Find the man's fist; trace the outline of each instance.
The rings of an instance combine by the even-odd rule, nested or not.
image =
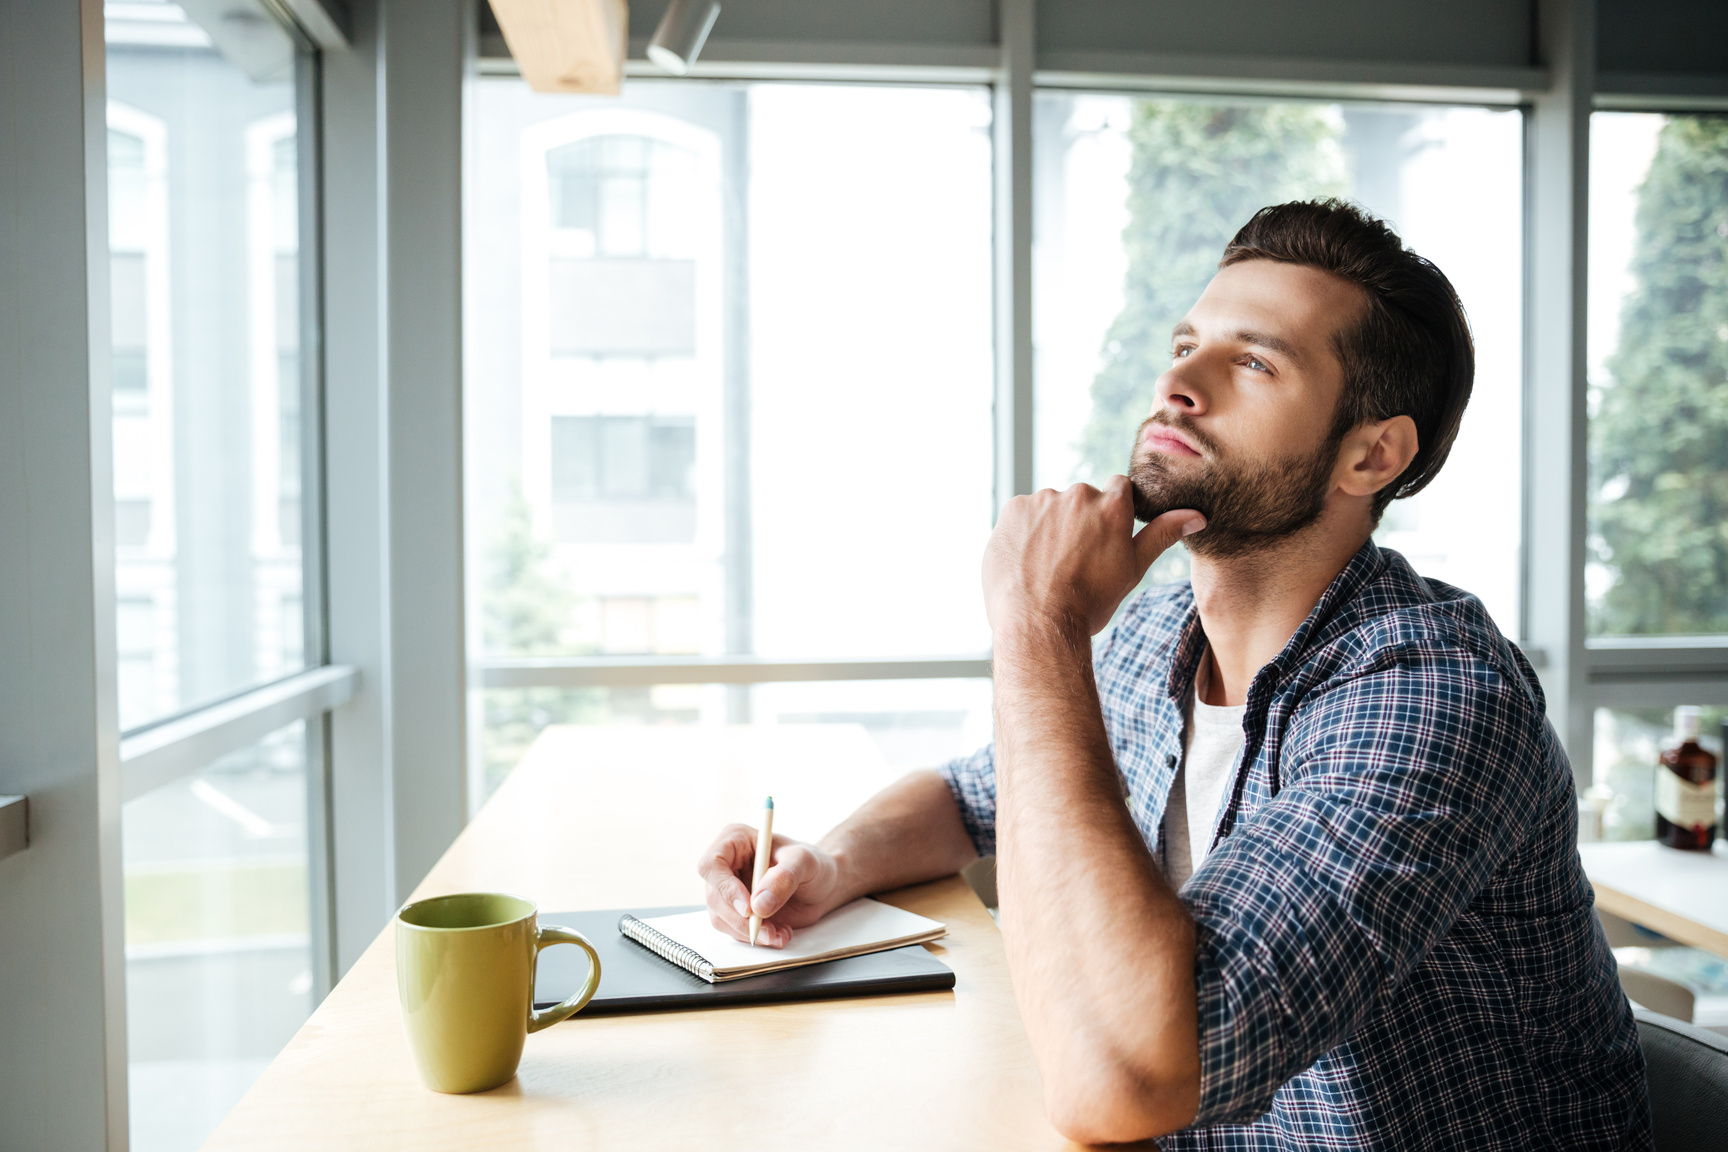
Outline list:
[[[1166,512],[1135,534],[1131,484],[1125,476],[1113,476],[1101,490],[1083,482],[1060,492],[1049,489],[1013,498],[1002,511],[984,554],[983,576],[986,610],[995,633],[1035,621],[1084,630],[1087,637],[1103,629],[1124,597],[1136,586],[1156,557],[1182,537],[1206,526],[1201,513],[1186,509]]]
[[[840,871],[834,858],[816,846],[774,835],[770,866],[752,905],[750,883],[754,869],[757,829],[743,824],[728,825],[698,861],[697,870],[706,883],[705,897],[713,926],[738,940],[748,941],[748,920],[752,913],[764,917],[757,943],[779,948],[790,942],[794,929],[812,925],[835,906]]]

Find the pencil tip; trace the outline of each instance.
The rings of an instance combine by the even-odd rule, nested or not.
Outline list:
[[[772,796],[768,796],[765,801],[765,808],[770,810],[774,808],[774,802]]]

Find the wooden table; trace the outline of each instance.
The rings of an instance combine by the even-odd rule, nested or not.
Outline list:
[[[1591,843],[1580,845],[1580,854],[1600,908],[1679,941],[1728,958],[1728,845],[1719,840],[1712,853],[1688,852],[1666,848],[1654,841]]]
[[[211,1150],[669,1149],[1039,1149],[1069,1147],[1046,1120],[1038,1076],[1014,1001],[999,934],[989,914],[958,877],[890,893],[888,902],[946,921],[950,935],[930,947],[958,976],[953,992],[585,1019],[580,1016],[528,1038],[518,1077],[498,1090],[469,1096],[439,1095],[421,1086],[411,1065],[396,995],[392,931],[383,931],[206,1144]],[[502,890],[530,896],[546,911],[699,903],[694,858],[725,821],[753,818],[765,793],[777,798],[777,832],[815,838],[893,776],[861,728],[844,724],[717,729],[547,729],[518,768],[415,892],[416,897],[466,890]]]

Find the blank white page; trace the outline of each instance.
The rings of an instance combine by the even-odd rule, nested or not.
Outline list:
[[[933,939],[945,934],[945,924],[868,898],[862,898],[833,911],[816,924],[796,930],[790,944],[780,949],[759,945],[754,947],[724,934],[712,926],[706,910],[646,919],[643,923],[702,956],[713,966],[717,975],[733,975],[750,969],[786,967],[834,955],[853,955]]]

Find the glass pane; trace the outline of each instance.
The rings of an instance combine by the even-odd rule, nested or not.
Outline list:
[[[566,689],[544,688],[485,690],[485,795],[490,795],[549,723],[594,726],[719,726],[728,723],[740,694],[746,696],[745,709],[756,724],[842,727],[889,773],[936,766],[953,757],[971,753],[992,739],[991,682],[985,678],[784,683],[746,686],[671,684],[647,687]]]
[[[1674,729],[1673,708],[1626,710],[1596,709],[1592,788],[1585,793],[1584,802],[1601,810],[1602,838],[1608,840],[1647,840],[1655,837],[1655,775],[1661,751],[1672,742]],[[1727,735],[1728,710],[1706,706],[1702,712],[1699,744],[1718,755],[1718,784],[1720,789],[1723,739]]]
[[[1590,632],[1605,635],[1716,634],[1728,632],[1728,263],[1728,117],[1596,112],[1592,117],[1589,242],[1590,498],[1586,583]]]
[[[122,826],[125,905],[131,1147],[136,1152],[187,1152],[198,1147],[309,1015],[313,1006],[312,944],[309,923],[308,793],[303,724],[297,722],[198,773],[137,798],[123,808]]]
[[[977,652],[989,645],[976,570],[992,521],[992,349],[990,105],[986,89],[632,81],[622,99],[534,94],[517,78],[481,78],[474,106],[476,153],[467,221],[468,526],[486,654],[755,653],[801,656]],[[761,696],[733,693],[734,719]]]
[[[127,729],[303,667],[296,166],[292,44],[281,30],[263,20],[235,20],[208,4],[193,10],[211,16],[207,27],[175,4],[155,0],[106,5],[115,503],[121,726]]]
[[[1036,483],[1056,488],[1125,471],[1136,426],[1149,410],[1155,380],[1167,362],[1170,331],[1208,283],[1227,240],[1261,206],[1302,198],[1344,195],[1390,221],[1410,247],[1442,267],[1464,301],[1477,343],[1475,392],[1446,468],[1423,493],[1390,506],[1375,539],[1404,553],[1421,573],[1459,585],[1480,596],[1507,635],[1517,636],[1519,596],[1521,417],[1521,120],[1519,112],[1461,107],[1242,102],[1043,92],[1035,98],[1035,215]],[[1176,548],[1155,566],[1153,580],[1185,577],[1186,554]]]

